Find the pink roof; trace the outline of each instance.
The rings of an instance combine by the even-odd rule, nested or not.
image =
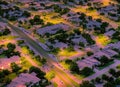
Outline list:
[[[4,69],[2,68],[7,69],[11,68],[10,67],[9,63],[10,65],[12,62],[19,63],[20,61],[19,57],[18,56],[14,56],[10,58],[0,58],[0,69]]]

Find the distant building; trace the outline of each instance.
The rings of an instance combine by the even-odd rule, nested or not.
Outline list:
[[[27,87],[32,87],[34,85],[38,85],[39,86],[40,79],[37,77],[36,78],[36,73],[32,72],[34,73],[28,74],[30,73],[23,73],[19,75],[19,76],[12,80],[12,82],[8,85],[6,86],[9,87],[26,87],[27,84]]]
[[[46,33],[53,34],[54,34],[58,31],[62,29],[66,31],[67,30],[70,28],[68,25],[61,23],[59,24],[57,24],[45,27],[41,28],[36,31],[38,34],[42,36],[46,34]]]
[[[18,0],[18,2],[25,3],[30,3],[34,1],[35,0]]]

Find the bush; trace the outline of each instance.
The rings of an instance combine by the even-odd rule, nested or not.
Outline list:
[[[83,81],[80,85],[80,87],[94,87],[96,86],[88,81]]]
[[[116,73],[115,69],[110,69],[109,71],[110,75],[111,73],[114,77]]]
[[[93,72],[93,70],[91,68],[87,67],[84,68],[79,72],[86,77],[87,76],[91,75]]]
[[[94,53],[89,51],[88,53],[87,51],[87,56],[90,56],[94,54]]]
[[[72,73],[76,73],[79,74],[79,68],[76,62],[75,62],[71,60],[67,59],[66,61],[65,59],[65,63],[69,65],[70,71],[72,71]]]
[[[31,68],[30,66],[29,73],[35,72],[36,73],[38,78],[43,79],[45,78],[43,77],[47,74],[45,73],[38,68],[33,66]]]
[[[110,77],[104,74],[102,75],[102,79],[107,81],[109,78]]]
[[[103,87],[117,87],[115,85],[109,82],[108,82],[104,84]]]
[[[98,77],[94,80],[98,83],[102,82],[100,81],[102,80]]]
[[[117,78],[115,81],[116,86],[117,85],[120,85],[120,78]]]
[[[14,61],[12,64],[11,62],[11,67],[13,72],[17,72],[21,69]]]

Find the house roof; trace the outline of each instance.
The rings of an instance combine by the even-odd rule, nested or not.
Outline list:
[[[27,73],[23,73],[19,75],[19,76],[12,80],[12,82],[6,87],[26,87],[25,84],[30,84],[28,83],[34,84],[40,81],[41,80],[37,77],[36,76],[35,74],[31,73],[32,74]]]

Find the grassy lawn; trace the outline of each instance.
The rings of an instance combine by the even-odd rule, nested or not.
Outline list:
[[[98,67],[99,70],[101,70],[110,65],[114,63],[114,61],[110,62],[104,65],[105,66]]]
[[[79,79],[79,80],[83,80],[85,77],[82,75],[75,74],[73,75]]]
[[[49,80],[53,79],[55,77],[55,73],[52,69],[51,71],[47,72],[45,77]]]
[[[116,68],[120,70],[120,66],[119,64]]]
[[[54,73],[65,83],[66,87],[71,87],[71,85],[67,83],[67,81],[63,79],[65,77],[60,75],[61,74],[63,75],[64,73],[56,73],[58,72]],[[66,78],[68,78],[72,83],[73,85],[74,83],[75,87],[79,87],[77,83],[68,76],[66,74]]]
[[[12,40],[18,38],[18,36],[13,36],[10,35],[6,36],[2,36],[1,35],[0,40]]]
[[[53,82],[55,83],[53,83],[54,87],[58,87],[57,83]]]
[[[5,77],[8,78],[11,80],[15,78],[16,77],[18,76],[14,73],[12,73],[7,76]]]
[[[45,43],[45,39],[41,37],[39,37],[39,40],[41,43]]]
[[[64,20],[62,17],[58,16],[60,14],[53,12],[49,12],[51,13],[43,13],[41,16],[41,17],[45,22],[49,22],[55,24],[57,24],[65,21]]]
[[[110,42],[110,39],[106,36],[102,35],[98,35],[100,36],[96,37],[95,42],[96,40],[96,43],[100,45],[105,46]]]
[[[41,66],[44,65],[40,62],[34,59],[33,60],[37,65]]]
[[[115,43],[119,41],[120,40],[114,39],[113,40],[112,38],[111,43]]]
[[[30,12],[34,15],[40,15],[40,16],[44,21],[45,22],[47,23],[48,22],[55,24],[56,24],[66,21],[61,17],[60,17],[58,13],[52,12],[46,13],[44,12],[42,13],[34,11],[32,11]]]
[[[95,71],[91,72],[89,76],[82,76],[84,77],[88,77],[96,73],[94,72]]]
[[[45,43],[46,42],[45,38],[42,37],[36,34],[33,35],[37,38],[38,38],[38,39],[41,43]]]
[[[29,49],[28,51],[27,47],[22,47],[21,49],[24,54],[29,54]]]
[[[25,60],[27,59],[23,57],[19,58],[21,59],[22,69],[22,70],[27,69],[29,69],[32,65],[29,61]]]
[[[25,48],[27,47],[22,47],[22,51],[24,54],[28,54],[25,56],[33,60],[37,65],[42,66],[42,63],[36,60],[37,59],[32,59],[35,57],[29,53],[29,49]]]
[[[30,29],[32,26],[29,24],[21,24],[22,27],[26,29]]]
[[[64,62],[66,61],[62,61],[60,64],[66,69],[69,70],[69,65]]]
[[[69,65],[64,62],[66,61],[63,61],[60,63],[62,66],[63,67],[68,70],[69,70],[70,65],[69,67]],[[85,77],[86,76],[76,74],[72,74],[80,80],[84,79]],[[95,73],[94,71],[92,74],[91,72],[91,75]]]
[[[80,53],[75,51],[70,52],[64,49],[65,50],[60,50],[58,54],[59,57],[64,57],[68,58],[76,55]]]
[[[62,60],[61,64],[65,69],[69,70],[69,66],[70,67],[67,63],[66,65],[64,60],[63,62]],[[76,74],[72,74],[80,80],[81,80],[86,77],[84,77],[84,76]]]
[[[120,57],[117,57],[119,58],[115,58],[118,60],[120,60]]]
[[[5,58],[6,57],[3,53],[2,55],[1,53],[0,58]]]
[[[64,77],[64,76],[71,81],[71,82],[75,87],[79,87],[79,84],[72,79],[63,71],[59,69],[56,68],[58,67],[54,68],[55,75],[57,76],[65,83],[66,87],[71,87],[71,85],[66,82],[67,81],[63,79]]]
[[[92,75],[96,73],[95,72],[91,72],[89,76],[85,76],[80,74],[81,75],[77,74],[75,74],[73,75],[79,79],[79,80],[83,80],[83,79]]]

